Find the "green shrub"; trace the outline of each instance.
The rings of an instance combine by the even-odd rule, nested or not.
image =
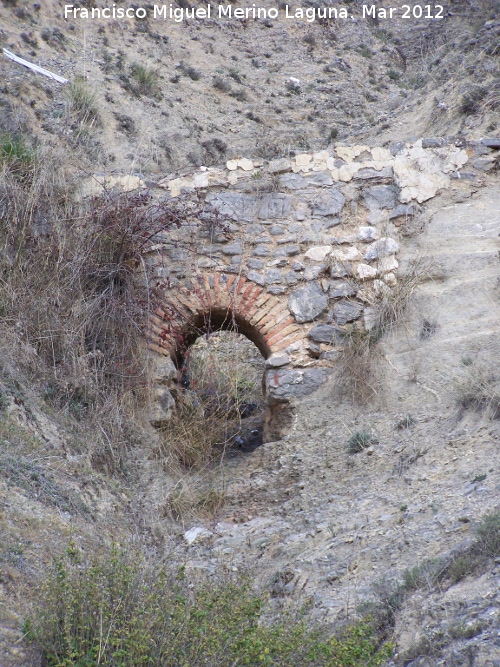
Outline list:
[[[378,444],[379,440],[368,431],[357,431],[348,439],[348,445],[349,453],[353,454],[360,452],[374,444]]]
[[[425,559],[424,561],[410,569],[405,570],[403,574],[403,584],[404,590],[409,592],[421,588],[431,588],[436,582],[441,574],[444,570],[443,561],[440,559]]]
[[[261,622],[265,599],[253,592],[249,579],[228,577],[217,581],[187,575],[184,568],[174,571],[148,563],[139,555],[114,547],[86,562],[74,543],[70,543],[65,555],[57,560],[39,590],[32,616],[24,622],[26,638],[42,653],[42,663],[48,667],[93,667],[99,665],[110,667],[178,667],[227,667],[238,665],[277,667],[304,665],[311,667],[375,667],[383,664],[393,651],[390,645],[379,646],[368,623],[357,623],[337,638],[323,625],[308,626],[304,617],[284,618],[265,624]]]
[[[390,79],[395,81],[401,78],[401,74],[393,69],[391,69],[387,71],[387,74]]]

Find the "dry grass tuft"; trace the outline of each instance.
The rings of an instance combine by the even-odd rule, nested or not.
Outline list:
[[[377,352],[377,343],[381,338],[403,322],[411,299],[420,285],[427,280],[432,279],[431,265],[423,258],[418,256],[410,260],[404,273],[399,276],[396,284],[392,288],[384,284],[373,297],[370,303],[369,330],[354,324],[343,333],[343,345],[338,362],[339,383],[343,391],[355,402],[365,403],[374,398],[379,392],[381,366],[378,362],[380,356]]]
[[[468,410],[484,414],[493,419],[500,419],[500,376],[493,366],[484,361],[477,363],[473,362],[465,366],[461,374],[454,379],[452,386],[452,393],[459,408],[460,416]]]

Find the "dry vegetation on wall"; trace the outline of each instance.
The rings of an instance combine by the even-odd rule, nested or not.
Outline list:
[[[150,312],[155,308],[165,281],[148,279],[141,252],[158,235],[167,234],[192,212],[182,204],[160,203],[147,193],[119,195],[109,192],[89,200],[77,201],[67,159],[53,150],[35,143],[23,132],[3,133],[0,138],[0,207],[1,221],[0,304],[4,370],[16,367],[53,409],[84,431],[92,426],[94,444],[87,450],[93,466],[111,473],[123,471],[127,448],[141,436],[139,412],[149,400],[148,357],[143,336]],[[212,336],[204,351],[195,345],[186,355],[183,380],[186,390],[178,392],[178,407],[163,434],[159,455],[166,469],[176,465],[201,468],[221,458],[229,447],[262,442],[261,423],[251,426],[247,418],[262,411],[261,380],[263,359],[250,341],[238,342],[235,334],[227,333],[220,337]],[[204,211],[208,233],[213,233],[222,223]],[[194,253],[194,246],[181,249]],[[246,344],[254,351],[243,350]]]
[[[104,195],[87,202],[76,202],[66,160],[56,152],[35,144],[21,134],[0,136],[0,215],[1,219],[0,298],[3,366],[18,369],[54,409],[72,418],[75,424],[95,425],[95,445],[91,454],[97,464],[113,470],[120,466],[124,445],[134,439],[135,407],[147,398],[147,360],[142,338],[149,310],[154,304],[154,291],[133,276],[141,268],[141,250],[157,232],[167,230],[177,223],[182,212],[175,208],[154,204],[148,195]]]
[[[373,293],[367,297],[366,327],[355,323],[342,333],[343,344],[337,359],[337,368],[338,384],[351,400],[362,404],[368,402],[380,392],[383,384],[383,365],[378,345],[379,341],[399,326],[404,325],[409,305],[419,286],[432,279],[433,273],[432,263],[420,255],[416,255],[407,262],[405,270],[400,272],[394,285],[390,287],[377,280]]]

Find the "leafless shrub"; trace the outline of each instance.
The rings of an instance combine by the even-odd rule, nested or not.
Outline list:
[[[136,277],[141,267],[141,251],[157,233],[181,222],[182,210],[155,204],[147,194],[116,195],[107,193],[86,203],[74,203],[71,182],[60,156],[40,151],[39,157],[33,162],[29,178],[21,178],[8,159],[0,163],[0,213],[2,220],[0,235],[0,310],[2,314],[1,333],[17,366],[54,408],[71,418],[78,429],[78,423],[95,426],[94,448],[88,453],[97,465],[108,470],[121,465],[121,453],[136,431],[135,407],[147,393],[147,359],[142,332],[155,298],[154,291]]]
[[[381,335],[385,334],[402,322],[411,299],[418,287],[432,276],[432,269],[428,261],[419,255],[409,261],[405,271],[398,275],[396,283],[392,287],[384,286],[378,292],[373,304],[372,326]]]
[[[216,487],[211,481],[200,477],[188,478],[184,477],[168,495],[163,506],[163,513],[169,518],[175,521],[185,521],[189,519],[202,517],[210,519],[214,518],[219,510],[224,506],[225,500],[225,496],[224,489]]]
[[[378,331],[368,331],[355,325],[343,334],[343,345],[337,362],[338,374],[338,383],[341,389],[354,401],[360,403],[366,403],[378,393],[377,389],[379,381],[378,376],[378,357],[375,346],[379,338]]]

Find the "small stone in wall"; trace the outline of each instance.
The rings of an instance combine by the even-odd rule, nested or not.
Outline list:
[[[359,318],[363,312],[363,308],[359,303],[344,301],[345,302],[335,303],[333,307],[333,314],[336,322],[340,325],[346,324]]]
[[[218,212],[220,216],[241,222],[253,222],[255,217],[258,203],[258,199],[252,195],[240,194],[236,192],[220,192],[215,195],[207,198],[211,205],[212,209]]]
[[[393,209],[389,215],[389,220],[392,220],[402,216],[414,216],[419,210],[418,204],[412,203],[414,204],[401,204],[397,206]]]
[[[364,197],[366,205],[369,210],[376,209],[393,209],[397,204],[398,191],[393,185],[378,185],[366,189],[364,192]]]
[[[305,268],[303,276],[305,281],[310,281],[314,280],[319,277],[326,267],[326,265],[322,264],[321,265],[311,266]]]
[[[392,255],[399,251],[399,244],[393,239],[389,237],[384,237],[373,243],[369,246],[365,255],[365,261],[372,261],[388,255]]]
[[[332,245],[326,245],[324,246],[316,246],[309,248],[305,254],[305,257],[314,261],[322,262],[332,250]]]
[[[286,281],[288,285],[293,285],[298,283],[299,281],[299,276],[297,276],[297,273],[293,271],[290,271],[285,274],[285,281]]]
[[[312,282],[297,289],[290,294],[288,302],[288,306],[296,321],[302,323],[312,321],[326,309],[328,305],[328,300],[321,288],[316,282]]]
[[[258,216],[260,220],[288,218],[290,213],[292,202],[289,195],[281,194],[269,194],[264,197],[260,206]]]
[[[223,254],[228,255],[240,255],[242,252],[242,245],[239,243],[232,243],[234,244],[229,244],[223,247],[222,250]]]
[[[318,343],[325,343],[330,344],[334,342],[339,340],[341,336],[341,331],[336,327],[331,325],[325,324],[319,324],[312,329],[308,334],[309,338]]]
[[[357,239],[363,242],[373,242],[379,239],[380,233],[375,227],[371,226],[365,226],[359,228],[357,234]]]
[[[331,264],[330,269],[330,276],[333,278],[340,278],[352,275],[352,266],[348,263],[343,263],[336,261]]]
[[[287,173],[279,176],[279,183],[281,188],[285,189],[294,190],[303,189],[307,186],[307,182],[300,174],[292,173]]]
[[[377,270],[370,266],[361,262],[357,267],[357,275],[360,280],[364,280],[373,278],[377,276]]]
[[[335,190],[318,195],[313,202],[313,215],[324,216],[334,216],[340,214],[345,202],[345,198],[340,191],[333,189]]]
[[[268,269],[265,274],[266,285],[267,284],[281,283],[282,281],[282,275],[280,270],[278,269]]]
[[[349,247],[335,250],[332,253],[332,257],[337,261],[343,263],[353,261],[357,261],[363,258],[359,250],[354,246]]]
[[[282,252],[280,252],[280,255],[289,256],[300,254],[300,246],[295,244],[293,245],[285,245],[278,249]]]
[[[329,286],[328,293],[331,298],[339,298],[343,297],[354,296],[357,290],[353,284],[347,281],[337,280],[331,282]]]
[[[369,167],[361,169],[354,174],[354,180],[367,180],[373,178],[393,178],[393,167],[387,166],[379,170]]]
[[[481,138],[481,143],[486,146],[493,149],[500,149],[500,138]]]
[[[270,370],[266,373],[266,384],[270,395],[278,399],[284,399],[303,396],[307,395],[313,392],[328,379],[331,370],[326,368],[313,368],[305,370],[289,370],[283,369],[274,371]]]
[[[309,185],[319,187],[324,187],[333,185],[333,179],[329,171],[317,171],[307,175],[307,180]]]
[[[243,159],[238,160],[237,165],[240,168],[245,171],[250,171],[254,168],[254,164],[253,161],[246,158],[241,158]]]
[[[292,166],[290,160],[284,158],[273,160],[268,164],[268,171],[271,173],[281,173],[290,171]]]
[[[271,253],[270,249],[268,247],[261,245],[259,245],[253,250],[252,255],[258,257],[268,257]]]
[[[447,141],[444,137],[440,137],[438,138],[423,138],[422,141],[422,148],[426,149],[427,148],[438,148],[443,146],[446,145]]]
[[[300,167],[304,167],[308,166],[311,162],[312,160],[312,156],[308,154],[300,154],[296,156],[295,161],[297,166]]]
[[[493,157],[485,157],[476,159],[472,164],[472,168],[483,171],[488,171],[494,168],[498,163],[497,159]]]
[[[260,285],[263,286],[266,284],[266,279],[264,275],[255,271],[252,270],[247,273],[247,279]]]
[[[270,356],[266,361],[266,367],[280,367],[288,364],[290,360],[288,355],[284,353],[275,353]]]
[[[260,270],[260,269],[264,268],[265,264],[264,261],[257,259],[253,258],[249,258],[251,259],[248,259],[247,264],[248,268],[256,270]]]

